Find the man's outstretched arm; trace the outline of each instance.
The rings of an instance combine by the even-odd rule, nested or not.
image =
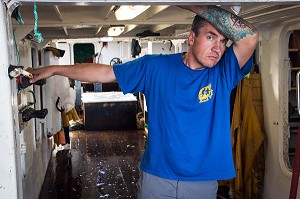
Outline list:
[[[178,6],[191,11],[197,14],[208,21],[221,33],[228,38],[234,42],[234,51],[237,57],[240,67],[243,67],[253,53],[256,47],[258,40],[259,35],[257,31],[254,26],[245,20],[238,16],[219,7],[215,6]]]
[[[71,79],[84,81],[89,82],[95,82],[93,83],[99,82],[103,83],[116,81],[116,78],[113,69],[114,68],[110,65],[99,64],[93,63],[83,63],[85,64],[68,65],[70,66],[62,65],[54,65],[40,68],[36,69],[29,69],[28,71],[32,73],[34,77],[35,78],[31,79],[31,83],[33,83],[41,79],[44,79],[54,75],[59,75],[71,78]]]

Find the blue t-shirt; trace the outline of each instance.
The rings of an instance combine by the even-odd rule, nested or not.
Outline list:
[[[141,92],[145,94],[148,112],[148,139],[147,146],[142,158],[141,165],[141,169],[146,172],[167,179],[192,181],[209,180],[218,180],[227,179],[235,177],[235,171],[232,157],[230,127],[230,95],[231,91],[250,70],[252,66],[252,57],[241,70],[231,45],[225,52],[218,64],[212,68],[205,68],[201,70],[193,70],[189,68],[183,63],[182,54],[160,55],[146,55],[133,61],[118,65],[114,65],[114,72],[121,89],[125,93],[134,93]]]

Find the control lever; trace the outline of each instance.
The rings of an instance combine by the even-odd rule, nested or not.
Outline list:
[[[33,75],[27,71],[23,69],[25,67],[21,66],[18,66],[10,65],[8,69],[8,71],[10,79],[18,77],[21,75],[25,76],[26,77],[31,79],[32,77],[33,79]]]
[[[26,122],[33,118],[38,118],[42,119],[45,118],[48,113],[48,110],[46,109],[36,110],[30,107],[26,108],[23,112],[22,110],[22,119],[25,123]]]
[[[17,78],[17,81],[19,89],[24,89],[31,85],[33,84],[28,81],[32,78],[33,78],[33,75],[27,71],[23,69],[25,67],[21,66],[18,66],[10,65],[8,69],[8,72],[10,79],[15,78]],[[44,79],[40,79],[42,80],[39,80],[34,83],[35,85],[39,85],[41,86],[45,84],[46,82],[46,80]]]
[[[30,92],[32,94],[34,102],[28,102],[28,104],[18,112],[21,113],[22,117],[22,121],[25,122],[26,122],[33,118],[38,118],[42,119],[45,118],[48,113],[48,110],[46,109],[36,110],[28,106],[34,105],[36,102],[36,100],[35,95],[33,91],[29,90],[28,92]]]

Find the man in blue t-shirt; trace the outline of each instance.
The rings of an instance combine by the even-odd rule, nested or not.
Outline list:
[[[252,66],[252,55],[256,47],[258,39],[258,33],[252,25],[235,15],[215,6],[180,6],[196,13],[188,39],[189,48],[187,53],[182,53],[167,55],[147,55],[133,61],[122,64],[117,64],[112,67],[108,65],[87,63],[86,67],[78,66],[67,67],[61,66],[52,66],[32,71],[35,76],[31,82],[54,75],[62,75],[74,79],[92,82],[111,82],[117,80],[124,93],[134,93],[141,92],[145,94],[147,100],[148,114],[148,144],[141,161],[141,173],[138,185],[138,199],[171,198],[184,198],[188,199],[199,198],[216,198],[218,185],[217,180],[229,179],[235,177],[235,172],[232,158],[230,134],[230,92],[250,70]],[[229,48],[225,47],[229,38],[233,43]]]

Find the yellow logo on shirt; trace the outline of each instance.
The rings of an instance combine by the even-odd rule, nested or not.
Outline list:
[[[206,102],[210,99],[212,98],[213,94],[213,90],[211,88],[211,84],[207,85],[209,86],[206,86],[201,89],[200,90],[198,94],[198,98],[200,101],[200,103]]]

